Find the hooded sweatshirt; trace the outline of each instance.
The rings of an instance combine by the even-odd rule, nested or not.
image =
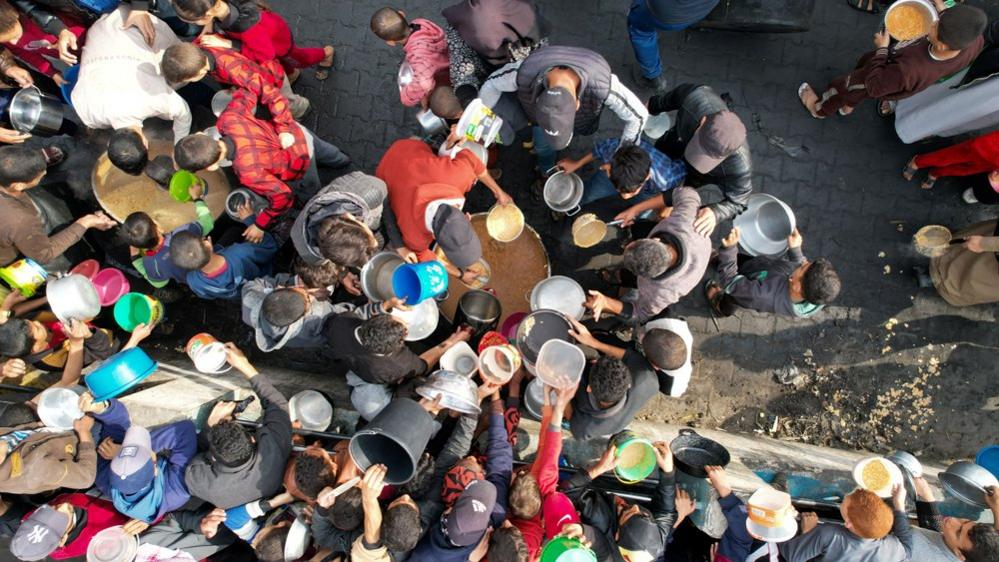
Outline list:
[[[424,19],[416,19],[411,22],[412,32],[404,45],[405,61],[412,70],[412,80],[404,86],[400,84],[400,99],[405,106],[415,106],[428,97],[439,82],[447,82],[449,67],[448,47],[444,31],[431,21]]]
[[[529,0],[464,0],[443,10],[442,14],[450,26],[457,30],[461,37],[467,44],[492,65],[501,65],[511,61],[510,52],[511,43],[516,43],[528,38],[536,44],[541,41],[541,33],[538,18],[533,5]]]
[[[297,253],[310,265],[319,265],[326,259],[320,252],[317,245],[319,224],[325,219],[349,213],[367,225],[372,231],[377,232],[380,225],[383,205],[388,192],[384,181],[376,177],[359,172],[353,172],[339,177],[323,188],[307,202],[303,210],[297,217],[292,228],[291,237]]]
[[[584,374],[584,379],[580,384],[580,390],[573,401],[574,413],[570,421],[570,425],[573,436],[579,439],[589,439],[602,436],[608,436],[625,429],[649,399],[655,395],[658,388],[657,378],[648,362],[641,353],[633,349],[627,349],[623,361],[631,373],[632,381],[631,386],[624,397],[617,403],[606,409],[600,407],[594,397],[586,389],[589,383],[589,372]]]
[[[333,306],[328,300],[319,300],[311,296],[309,307],[304,316],[289,326],[280,327],[269,324],[261,313],[264,299],[277,289],[297,285],[297,276],[281,273],[271,277],[258,278],[245,284],[242,289],[242,321],[255,330],[255,342],[263,352],[270,352],[284,347],[295,348],[316,348],[326,343],[322,334],[322,328],[326,317],[333,312]]]

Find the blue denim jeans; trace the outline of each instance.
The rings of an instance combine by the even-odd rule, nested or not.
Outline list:
[[[549,142],[543,130],[540,126],[535,125],[533,128],[533,134],[534,148],[536,156],[536,165],[539,172],[544,173],[556,165],[557,157],[557,152]]]
[[[663,24],[649,11],[645,0],[633,0],[627,20],[629,36],[643,76],[651,79],[659,76],[663,73],[658,43],[658,31],[677,31],[689,27],[693,22],[686,24]]]

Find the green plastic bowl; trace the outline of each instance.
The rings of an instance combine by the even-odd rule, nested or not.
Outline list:
[[[546,544],[541,553],[540,562],[595,562],[598,560],[592,550],[585,546],[577,539],[565,537],[555,537]]]
[[[189,202],[192,198],[189,191],[192,186],[204,183],[202,179],[188,171],[184,170],[178,170],[171,177],[168,190],[172,198],[180,202]]]

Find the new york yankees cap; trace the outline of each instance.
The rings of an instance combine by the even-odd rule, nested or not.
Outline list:
[[[58,548],[70,522],[70,517],[49,505],[43,505],[34,511],[21,525],[11,541],[10,549],[13,555],[21,561],[38,561],[43,560],[50,554]]]

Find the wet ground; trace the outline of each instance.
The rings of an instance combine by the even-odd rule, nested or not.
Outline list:
[[[924,262],[908,244],[914,231],[929,222],[958,227],[996,215],[995,209],[967,207],[958,200],[962,186],[942,180],[932,192],[902,181],[899,171],[910,156],[933,145],[904,146],[895,137],[891,122],[876,118],[873,104],[862,105],[850,118],[811,119],[796,101],[796,86],[805,79],[818,86],[852,67],[856,58],[867,49],[880,21],[847,8],[842,2],[818,0],[811,32],[783,35],[765,35],[696,30],[664,36],[661,44],[670,84],[700,81],[727,95],[749,130],[754,159],[756,190],[776,195],[794,208],[808,257],[828,257],[839,270],[845,288],[838,302],[813,319],[792,321],[746,312],[713,323],[698,289],[678,304],[673,313],[686,317],[695,333],[695,377],[686,395],[680,399],[652,398],[642,418],[759,433],[820,444],[885,452],[900,447],[937,459],[966,457],[995,438],[999,414],[995,353],[999,346],[999,333],[994,328],[996,307],[951,308],[931,291],[917,290],[910,267]],[[413,112],[397,103],[395,76],[401,52],[378,42],[368,29],[369,14],[385,3],[366,0],[334,3],[287,0],[279,6],[303,45],[332,41],[337,47],[336,71],[322,84],[306,72],[295,88],[311,98],[314,108],[303,123],[348,152],[360,170],[371,172],[389,143],[418,132]],[[625,27],[626,0],[543,0],[542,13],[553,26],[552,43],[592,47],[604,55],[625,84],[634,84],[635,65]],[[544,207],[531,199],[528,188],[533,178],[532,157],[518,147],[501,151],[502,184],[526,212],[529,223],[545,237],[555,272],[573,273],[590,289],[600,285],[589,269],[613,262],[605,256],[582,255],[558,240],[566,224],[553,222]],[[236,305],[188,303],[175,309],[180,320],[173,336],[158,339],[164,345],[204,329],[246,341]],[[278,353],[256,359],[261,363],[297,367],[316,374],[302,376],[303,389],[312,377],[336,376],[327,366],[299,353]],[[442,21],[438,10],[450,1],[399,2],[408,15]],[[486,210],[493,202],[484,188],[470,199],[468,211]],[[579,156],[595,138],[577,138],[568,153]],[[602,135],[620,131],[613,115],[604,115]],[[714,239],[729,230],[722,224]],[[778,375],[794,384],[775,382]]]

